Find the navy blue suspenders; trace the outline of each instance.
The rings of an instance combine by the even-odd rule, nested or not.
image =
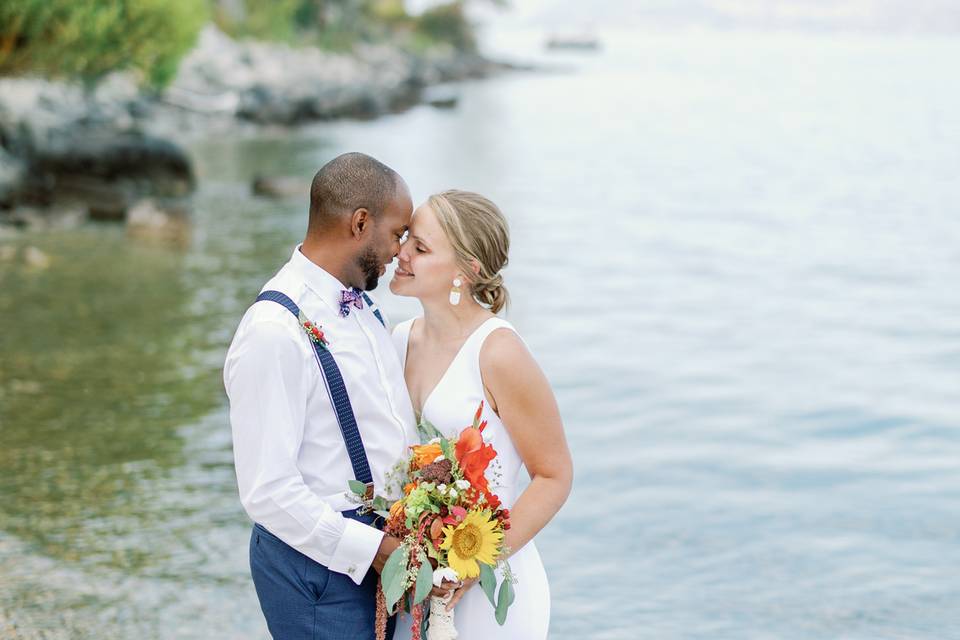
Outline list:
[[[311,340],[327,391],[334,409],[356,480],[365,483],[368,488],[368,497],[372,499],[372,475],[352,406],[340,370],[330,351],[322,343]],[[269,290],[261,292],[256,301],[266,300],[281,304],[297,318],[298,323],[302,321],[300,308],[286,295],[278,291]],[[364,292],[363,297],[368,306],[372,309],[379,322],[385,326],[383,318],[379,310],[374,308],[372,301]]]

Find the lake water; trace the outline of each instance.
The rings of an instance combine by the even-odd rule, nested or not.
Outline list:
[[[302,130],[201,140],[191,147],[200,176],[192,241],[186,250],[132,242],[110,225],[21,236],[3,243],[41,248],[54,260],[46,271],[0,264],[0,637],[253,639],[266,636],[245,561],[249,525],[237,499],[220,366],[233,329],[261,285],[284,262],[305,228],[305,204],[251,198],[247,185],[254,172],[305,176],[342,150],[366,150],[401,171],[418,199],[451,185],[484,192],[500,204],[512,223],[513,249],[506,279],[515,299],[510,314],[555,386],[576,463],[575,488],[565,508],[538,539],[554,592],[551,639],[712,638],[960,638],[960,80],[960,41],[947,39],[689,33],[680,35],[609,34],[602,53],[552,57],[562,68],[465,84],[456,110],[421,108],[375,121],[331,123]],[[394,321],[416,314],[416,305],[382,290],[376,292]],[[531,52],[539,41],[516,33],[497,44]]]

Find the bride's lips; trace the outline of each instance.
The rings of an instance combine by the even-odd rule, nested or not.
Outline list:
[[[407,271],[400,266],[398,266],[395,271],[395,275],[399,277],[413,277],[413,274]]]

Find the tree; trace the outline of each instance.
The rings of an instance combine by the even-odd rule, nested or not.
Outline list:
[[[50,76],[79,77],[90,84],[111,71],[127,69],[139,70],[146,84],[160,87],[172,80],[182,57],[193,45],[208,15],[206,0],[117,0],[107,3],[90,0],[4,0],[0,5],[0,74],[11,75],[34,73]]]

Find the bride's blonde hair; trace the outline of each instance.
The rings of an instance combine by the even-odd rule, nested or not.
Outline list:
[[[444,232],[454,249],[458,266],[468,278],[471,293],[478,302],[488,306],[493,313],[497,313],[509,303],[509,295],[499,271],[508,264],[509,241],[509,229],[506,219],[500,210],[492,201],[477,193],[459,190],[447,190],[429,197],[428,204],[436,216]],[[474,262],[479,265],[479,273],[474,273]]]

